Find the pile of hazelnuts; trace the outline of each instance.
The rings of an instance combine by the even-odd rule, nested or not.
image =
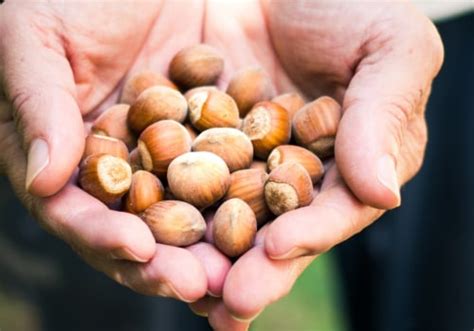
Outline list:
[[[94,122],[91,133],[86,139],[86,145],[79,175],[80,187],[109,206],[121,206],[125,211],[138,215],[149,227],[158,243],[179,246],[187,246],[205,239],[229,257],[237,257],[253,246],[257,229],[275,216],[310,204],[313,199],[313,188],[321,179],[324,173],[322,160],[333,155],[334,141],[341,114],[341,107],[334,99],[325,96],[308,103],[296,92],[276,96],[271,79],[260,67],[248,67],[234,74],[225,92],[218,89],[215,85],[224,68],[224,60],[214,48],[200,44],[182,50],[175,55],[169,66],[169,79],[156,72],[141,72],[129,78],[124,85],[120,103],[109,108]],[[205,209],[216,209],[212,221],[206,223],[202,213]]]

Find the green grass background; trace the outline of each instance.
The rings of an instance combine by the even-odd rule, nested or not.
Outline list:
[[[267,308],[252,324],[251,331],[343,331],[347,330],[347,324],[341,299],[341,289],[333,253],[328,253],[319,257],[308,267],[295,284],[294,288],[288,296]]]

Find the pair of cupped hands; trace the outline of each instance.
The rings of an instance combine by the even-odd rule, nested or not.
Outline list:
[[[440,68],[443,58],[442,43],[432,23],[407,2],[249,1],[201,1],[62,2],[7,1],[0,6],[0,79],[2,93],[0,107],[0,171],[8,177],[18,197],[46,230],[65,241],[89,264],[118,282],[141,294],[173,297],[189,303],[194,312],[208,317],[212,328],[225,330],[244,330],[266,306],[287,294],[302,271],[320,254],[364,229],[386,210],[400,205],[400,186],[414,176],[421,166],[427,139],[424,111],[432,82]],[[226,59],[225,71],[219,85],[225,86],[233,72],[248,65],[261,65],[270,74],[278,92],[297,90],[312,99],[321,95],[333,95],[343,106],[343,114],[336,139],[335,162],[330,162],[312,205],[282,215],[259,231],[254,247],[233,264],[207,242],[181,248],[157,244],[144,222],[134,215],[112,210],[76,186],[75,176],[84,146],[84,136],[94,118],[105,108],[118,100],[121,83],[127,75],[145,69],[166,73],[171,57],[182,48],[199,43],[206,43],[218,48]]]

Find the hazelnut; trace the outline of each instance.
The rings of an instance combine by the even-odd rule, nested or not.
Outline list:
[[[143,167],[141,163],[140,154],[138,148],[135,148],[130,152],[128,161],[131,167],[133,173],[134,173],[139,170],[143,170]]]
[[[314,185],[320,180],[324,173],[324,167],[320,159],[313,153],[306,149],[302,147],[291,145],[282,145],[275,148],[270,154],[267,161],[269,171],[271,171],[281,164],[288,162],[295,162],[303,166],[306,170],[310,176]]]
[[[95,154],[86,158],[81,165],[79,175],[79,182],[81,187],[87,192],[101,201],[107,204],[111,204],[117,201],[128,191],[131,184],[132,173],[129,164],[121,158],[105,154]]]
[[[215,246],[225,254],[230,257],[236,257],[241,255],[250,249],[253,245],[257,230],[257,226],[255,216],[253,211],[245,202],[240,199],[235,198],[224,202],[217,210],[213,220],[213,237]]]
[[[266,159],[272,149],[278,146],[289,142],[291,134],[291,128],[288,113],[284,108],[273,102],[264,101],[256,104],[244,119],[242,130],[250,139],[253,143],[255,155],[259,158]]]
[[[227,94],[221,91],[210,89],[209,89],[193,93],[188,102],[189,108],[189,119],[193,126],[200,131],[216,127],[233,127],[235,128],[239,126],[239,112],[235,101]]]
[[[197,242],[203,237],[206,230],[206,223],[200,212],[194,207],[186,202],[171,200],[156,202],[144,211],[142,218],[146,224],[147,224],[155,238],[156,242],[168,245],[179,246],[188,246]]]
[[[267,205],[274,215],[278,216],[284,213],[310,204],[313,199],[313,188],[311,179],[308,173],[302,165],[294,162],[287,162],[276,167],[270,174],[264,188]]]
[[[169,186],[173,194],[176,198],[190,203],[198,208],[205,208],[212,205],[223,197],[227,191],[230,183],[230,175],[229,170],[225,162],[218,156],[209,152],[191,152],[179,156],[170,163],[167,176]]]
[[[184,126],[188,132],[190,136],[192,141],[194,141],[198,135],[198,133],[190,123],[183,123]]]
[[[120,101],[123,103],[131,105],[133,104],[140,94],[147,89],[153,86],[166,86],[173,89],[177,89],[176,85],[168,79],[162,75],[158,73],[149,71],[144,71],[133,75],[127,79],[124,85]]]
[[[136,132],[141,132],[147,127],[155,122],[162,120],[174,120],[178,122],[183,122],[187,115],[187,103],[185,98],[180,92],[165,86],[155,86],[143,91],[130,108],[127,119],[129,127]]]
[[[265,201],[264,186],[269,175],[264,170],[260,169],[244,169],[232,173],[230,177],[230,186],[224,198],[226,200],[237,198],[241,199],[248,204],[255,214],[258,224],[261,225],[267,221],[271,215]]]
[[[258,102],[271,100],[275,93],[274,87],[270,78],[262,68],[258,67],[249,67],[234,74],[230,82],[226,92],[236,101],[241,117],[244,117],[251,109]]]
[[[92,133],[100,135],[104,135],[121,140],[126,144],[128,148],[133,149],[136,145],[136,140],[133,134],[129,128],[127,124],[127,119],[128,113],[130,106],[126,104],[117,104],[105,110],[94,122],[92,128]]]
[[[231,128],[213,128],[202,132],[195,140],[192,147],[192,151],[204,151],[211,152],[221,157],[226,163],[230,171],[231,172],[249,167],[253,158],[253,146],[249,138],[242,132],[237,129]]]
[[[209,86],[202,86],[193,88],[187,91],[184,94],[185,99],[189,102],[189,99],[195,94],[199,92],[203,92],[213,90],[218,90],[218,88],[216,86],[212,85],[207,85]]]
[[[92,134],[86,137],[85,147],[82,159],[83,160],[92,155],[101,154],[107,154],[119,157],[125,160],[128,160],[128,151],[127,147],[124,142],[118,139],[106,136],[94,134]]]
[[[292,123],[294,136],[298,144],[308,149],[321,158],[326,158],[334,155],[334,143],[337,130],[341,115],[341,106],[332,98],[327,96],[323,96],[310,103],[307,104],[294,115]]]
[[[220,54],[212,47],[208,45],[200,44],[183,49],[174,56],[169,67],[169,75],[171,80],[185,89],[191,88],[204,85],[211,85],[216,82],[216,81],[222,72],[224,67],[224,61]]]
[[[152,172],[158,176],[165,176],[169,165],[173,159],[182,154],[189,152],[192,144],[190,135],[183,125],[173,120],[163,120],[153,124],[143,131],[138,141],[138,147],[143,168],[148,171]]]
[[[125,202],[124,206],[126,211],[135,214],[140,214],[151,205],[164,199],[164,188],[160,180],[155,176],[147,171],[139,170],[132,175],[132,180],[130,188],[125,198]]]
[[[289,93],[282,94],[278,96],[277,96],[270,101],[277,103],[278,104],[287,110],[291,121],[295,113],[305,105],[305,101],[304,99],[299,93],[295,92],[291,92]]]

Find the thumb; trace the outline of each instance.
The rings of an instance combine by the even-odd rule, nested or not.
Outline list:
[[[79,162],[84,148],[84,130],[82,118],[75,97],[75,85],[70,65],[62,51],[59,41],[50,40],[47,46],[39,40],[39,36],[26,29],[11,28],[4,31],[1,53],[1,71],[6,96],[13,105],[13,117],[22,141],[21,142],[27,156],[27,172],[25,182],[26,189],[32,194],[43,197],[53,195],[64,186]]]
[[[423,115],[432,80],[439,70],[442,60],[442,47],[436,32],[434,37],[424,35],[420,40],[415,40],[419,46],[413,45],[413,41],[407,43],[406,39],[394,41],[389,45],[377,49],[361,61],[344,97],[343,106],[343,114],[336,139],[335,156],[340,172],[353,193],[364,203],[379,209],[390,209],[401,205],[400,185],[418,171],[422,162],[426,141],[426,128]]]

